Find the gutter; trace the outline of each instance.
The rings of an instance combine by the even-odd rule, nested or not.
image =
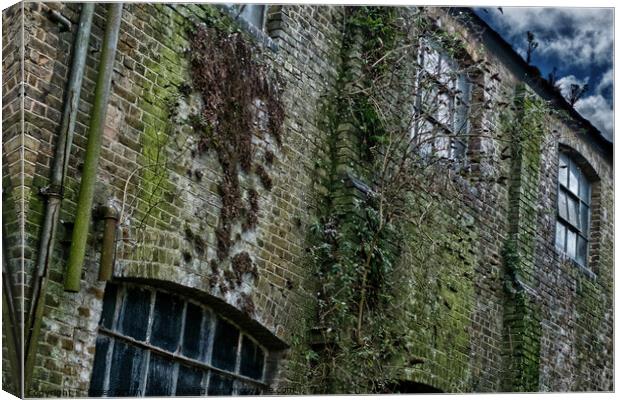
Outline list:
[[[108,7],[107,24],[102,46],[102,50],[95,92],[95,96],[89,128],[89,135],[83,169],[76,214],[76,218],[73,231],[69,259],[65,273],[64,286],[65,291],[78,292],[80,288],[80,283],[92,210],[98,161],[101,148],[103,128],[106,116],[117,44],[121,20],[123,3],[111,3]]]

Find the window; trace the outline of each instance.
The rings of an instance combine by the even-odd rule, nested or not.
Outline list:
[[[247,22],[262,31],[264,23],[266,7],[265,5],[255,4],[239,4],[232,7],[234,7],[239,18],[243,19]]]
[[[89,396],[182,396],[259,394],[267,386],[264,379],[267,351],[233,323],[219,316],[209,308],[171,293],[146,287],[130,285],[117,286],[109,283],[106,289],[97,342]]]
[[[414,107],[414,118],[412,132],[423,155],[432,155],[442,158],[454,160],[461,158],[465,155],[470,127],[469,118],[472,84],[467,75],[452,58],[435,43],[427,40],[422,40],[418,54],[419,69],[416,78],[416,95]]]
[[[560,153],[559,160],[558,183],[558,207],[556,227],[556,247],[581,265],[586,267],[587,261],[590,217],[591,185],[580,167],[564,153]]]

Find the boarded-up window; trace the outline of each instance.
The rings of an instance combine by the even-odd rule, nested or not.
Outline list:
[[[90,396],[183,396],[260,394],[265,387],[264,374],[266,350],[233,323],[219,316],[211,309],[169,292],[135,285],[116,285],[110,282],[106,288],[89,393]]]

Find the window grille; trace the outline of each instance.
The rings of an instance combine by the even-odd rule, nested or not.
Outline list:
[[[252,338],[241,330],[232,322],[218,315],[210,308],[166,291],[135,285],[116,285],[109,283],[106,290],[96,346],[89,396],[180,396],[260,394],[267,386],[264,379],[267,351]]]

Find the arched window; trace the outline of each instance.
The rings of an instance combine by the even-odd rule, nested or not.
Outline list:
[[[558,207],[556,229],[556,247],[572,259],[583,266],[587,266],[591,200],[591,184],[578,164],[565,153],[560,153],[559,160],[558,183]]]
[[[267,351],[234,323],[218,315],[210,308],[191,300],[163,290],[129,284],[117,286],[109,283],[106,289],[97,342],[89,396],[183,396],[260,394],[267,386],[265,382],[265,370]]]

